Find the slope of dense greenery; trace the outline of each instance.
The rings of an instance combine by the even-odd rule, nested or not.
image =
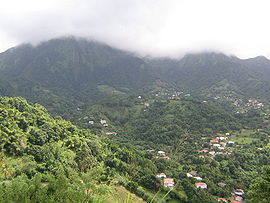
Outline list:
[[[0,187],[0,202],[29,202],[93,202],[95,199],[106,198],[110,192],[110,185],[116,183],[121,184],[133,191],[140,185],[154,191],[159,183],[155,176],[157,168],[153,163],[136,152],[111,144],[102,137],[91,134],[87,130],[80,129],[70,123],[59,118],[55,119],[50,116],[43,107],[37,104],[33,105],[27,103],[25,99],[19,98],[0,97],[0,154],[1,173],[0,178],[1,182]],[[144,198],[151,198],[144,194]],[[143,197],[143,191],[139,194]]]
[[[174,143],[176,139],[180,138],[185,134],[194,135],[198,137],[205,134],[211,134],[219,132],[223,133],[227,132],[240,130],[243,126],[244,115],[234,115],[212,105],[190,99],[172,100],[156,100],[140,98],[133,96],[125,98],[111,99],[92,106],[88,109],[82,112],[81,117],[73,121],[86,128],[88,127],[94,131],[100,132],[102,129],[99,123],[99,119],[107,119],[110,123],[109,128],[113,131],[118,130],[120,131],[118,136],[123,136],[118,139],[123,141],[124,139],[142,141],[149,143],[160,144],[158,143],[169,145]],[[87,122],[90,118],[94,119],[96,125],[92,125]],[[84,117],[89,117],[88,120],[81,119]],[[241,120],[237,119],[242,116]]]

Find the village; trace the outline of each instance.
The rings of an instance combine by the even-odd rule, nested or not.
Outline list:
[[[201,137],[202,145],[208,145],[208,147],[197,151],[200,158],[205,158],[205,156],[210,156],[213,160],[217,155],[221,154],[229,156],[233,154],[232,146],[236,146],[236,143],[234,141],[230,141],[231,136],[230,133],[227,133],[223,136],[216,136],[221,134],[215,134],[210,137]],[[229,203],[244,203],[244,197],[245,193],[243,189],[235,188],[231,193],[231,198],[217,197],[217,201],[222,202]],[[195,180],[194,186],[198,189],[207,190],[209,185],[204,180],[204,178],[200,176],[196,170],[193,170],[186,173],[186,178],[190,178]],[[162,180],[164,188],[173,189],[175,185],[175,181],[172,177],[168,177],[166,173],[163,172],[156,175],[156,177]],[[146,151],[155,154],[152,158],[159,159],[171,160],[172,158],[165,153],[167,152],[161,151],[156,151],[152,149]],[[221,188],[226,187],[225,183],[220,182],[216,184]]]
[[[259,99],[251,98],[246,99],[235,97],[237,96],[220,95],[216,95],[211,99],[209,100],[215,103],[221,102],[225,101],[228,102],[235,107],[239,109],[238,113],[243,113],[247,111],[249,109],[260,109],[266,106],[265,105],[265,104],[258,100]]]
[[[250,137],[242,137],[238,135],[243,132],[232,133],[227,132],[222,134],[216,133],[209,135],[205,136],[197,137],[194,143],[192,143],[196,146],[197,152],[197,156],[202,160],[210,159],[214,160],[219,159],[223,156],[230,157],[234,155],[234,150],[238,148],[242,148],[243,146],[239,140],[249,141]],[[88,124],[92,125],[96,124],[102,127],[102,132],[104,135],[117,137],[117,135],[121,135],[121,131],[108,124],[110,124],[108,119],[104,117],[98,120],[93,117],[89,116],[82,117]],[[195,170],[191,170],[186,172],[186,177],[191,180],[192,183],[197,190],[207,190],[211,189],[211,183],[209,187],[209,184],[207,180],[210,177],[206,177]],[[220,202],[235,203],[241,203],[245,202],[245,192],[243,189],[234,187],[234,189],[230,189],[231,196],[217,196],[216,200]],[[160,173],[156,174],[156,178],[161,180],[163,186],[171,191],[177,184],[179,180],[169,175],[164,171],[160,171]],[[154,159],[162,159],[168,161],[173,160],[175,155],[162,148],[159,150],[150,149],[146,151],[154,155],[151,157]],[[253,109],[264,107],[264,104],[254,99],[249,99],[245,104],[242,99],[237,100],[232,100],[235,107],[255,108]],[[160,96],[164,97],[164,96],[171,100],[176,99],[180,99],[180,97],[187,97],[191,94],[185,94],[182,92],[176,92],[159,92],[154,96],[158,97]],[[143,96],[139,95],[136,99],[138,99],[138,103],[143,111],[148,111],[150,106],[152,105],[151,101],[147,101]],[[220,188],[228,188],[226,182],[227,181],[222,181],[214,183]],[[217,97],[214,99],[218,100],[221,98]],[[208,103],[208,101],[203,101],[203,103]],[[257,148],[258,150],[262,150],[262,148]],[[257,128],[258,132],[261,130]],[[246,130],[241,130],[244,132]]]

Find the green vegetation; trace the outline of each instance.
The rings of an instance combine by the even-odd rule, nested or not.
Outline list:
[[[37,46],[23,45],[0,54],[0,95],[11,96],[22,96],[28,99],[31,103],[20,97],[0,97],[0,202],[150,202],[154,203],[171,202],[196,203],[200,202],[213,203],[219,198],[233,199],[231,193],[238,189],[242,189],[246,192],[240,195],[247,201],[256,202],[268,202],[268,180],[270,160],[269,155],[270,118],[269,109],[269,61],[263,57],[245,60],[214,53],[190,54],[179,60],[141,58],[96,42],[91,42],[81,39],[67,38],[48,41]],[[164,187],[163,178],[157,178],[158,173],[164,173],[174,181],[173,189]],[[207,183],[207,189],[199,189],[194,185],[199,182]],[[166,155],[157,154],[158,151],[164,151]],[[187,173],[193,173],[192,177],[187,177]],[[218,140],[219,136],[227,139]]]
[[[134,184],[129,190],[135,190],[140,185],[155,190],[155,185],[159,182],[155,179],[156,169],[154,164],[149,160],[143,157],[136,152],[125,149],[109,143],[104,137],[91,134],[86,130],[80,129],[70,123],[59,118],[55,119],[50,116],[43,107],[37,104],[31,105],[21,98],[16,98],[0,97],[0,134],[1,136],[0,147],[1,154],[0,159],[1,168],[0,179],[0,202],[30,202],[94,202],[100,199],[106,199],[110,192],[110,184],[121,184],[129,188],[129,184]]]
[[[251,182],[258,174],[259,170],[258,166],[268,165],[270,162],[267,146],[269,142],[269,128],[265,127],[258,132],[253,126],[259,126],[263,120],[258,116],[261,114],[252,114],[258,117],[250,117],[250,112],[240,115],[227,112],[212,105],[188,99],[176,100],[150,100],[143,96],[139,97],[131,96],[131,97],[106,100],[95,105],[82,112],[81,118],[87,116],[93,118],[95,125],[88,124],[87,120],[81,119],[77,121],[79,125],[86,127],[97,133],[104,133],[113,131],[118,133],[113,135],[108,135],[109,138],[120,145],[127,146],[132,149],[139,149],[147,154],[144,155],[150,158],[156,166],[159,173],[163,172],[174,179],[177,183],[169,197],[176,197],[183,202],[194,202],[198,201],[215,202],[216,198],[221,197],[231,199],[231,192],[238,188],[241,188],[247,191]],[[232,145],[228,145],[223,151],[211,146],[209,140],[218,136],[229,137],[229,142],[236,142]],[[202,190],[198,190],[194,187],[195,179],[186,177],[186,173],[191,171],[197,171],[197,176],[200,176],[208,185],[207,191]],[[161,157],[157,158],[157,150],[163,150],[172,159],[166,160]],[[216,153],[214,156],[197,152],[203,149],[207,149]],[[99,122],[100,119],[106,119],[108,123],[108,127],[103,127]],[[166,193],[159,192],[156,197],[162,198]],[[222,183],[226,185],[224,188],[217,184]]]
[[[264,203],[270,202],[270,176],[270,167],[268,166],[266,167],[264,167],[262,173],[259,178],[256,179],[251,186],[251,189],[249,193],[248,194],[250,197],[250,202],[255,203],[259,202]]]

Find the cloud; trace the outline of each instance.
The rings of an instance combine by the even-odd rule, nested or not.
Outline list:
[[[26,42],[30,42],[34,44],[53,38],[69,35],[84,37],[98,40],[119,48],[137,52],[144,55],[165,56],[180,56],[187,52],[194,52],[206,50],[217,51],[221,51],[230,54],[235,54],[241,57],[251,57],[257,55],[265,55],[270,58],[270,30],[268,23],[270,17],[270,13],[268,12],[269,4],[267,0],[239,0],[237,1],[231,0],[120,0],[25,0],[9,0],[1,4],[0,11],[0,31],[1,49],[8,48],[8,46]]]

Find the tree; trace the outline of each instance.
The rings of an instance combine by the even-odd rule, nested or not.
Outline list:
[[[263,169],[262,175],[254,181],[250,188],[250,190],[248,193],[249,199],[250,197],[250,202],[255,203],[259,202],[262,203],[266,203],[270,202],[270,166],[265,166]]]

